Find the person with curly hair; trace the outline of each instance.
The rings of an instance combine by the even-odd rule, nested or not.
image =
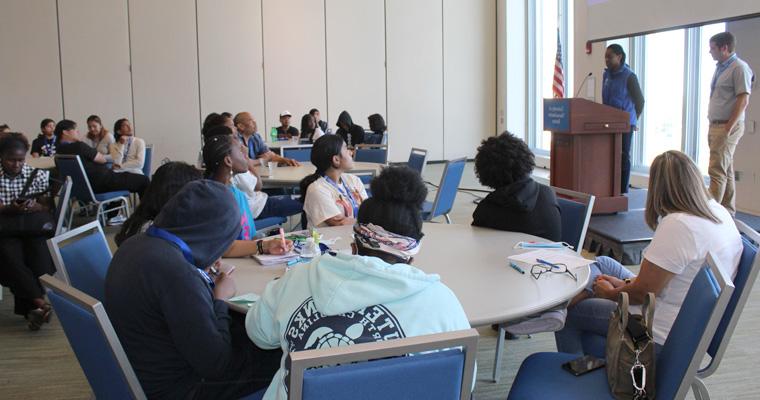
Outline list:
[[[246,330],[253,343],[261,349],[282,349],[281,367],[264,395],[265,400],[288,399],[284,383],[287,371],[286,360],[290,351],[342,346],[465,329],[470,327],[462,306],[452,291],[442,282],[437,274],[429,274],[411,265],[420,248],[423,224],[420,209],[428,192],[419,174],[407,167],[387,167],[370,184],[374,196],[361,203],[357,222],[353,227],[354,254],[327,254],[314,258],[310,263],[300,265],[269,284],[258,301],[253,305],[246,318]],[[334,135],[326,135],[316,142],[332,137],[342,143],[342,139]]]
[[[482,185],[495,189],[479,203],[474,212],[472,225],[508,231],[522,232],[554,241],[561,241],[561,228],[560,209],[553,191],[549,187],[536,182],[530,177],[535,164],[533,154],[525,142],[506,131],[500,135],[483,140],[479,147],[475,160],[475,172]]]

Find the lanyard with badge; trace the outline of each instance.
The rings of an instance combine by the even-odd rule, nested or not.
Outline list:
[[[195,264],[194,258],[189,247],[182,239],[171,233],[163,229],[154,226],[150,226],[145,233],[149,236],[165,240],[177,246],[182,252],[184,259],[197,268],[194,268],[198,271],[211,288],[214,288],[215,284],[209,275],[202,269],[197,267]]]
[[[126,163],[128,158],[128,154],[132,143],[132,137],[129,137],[125,146],[124,151],[122,158],[122,164]]]
[[[359,206],[357,201],[352,194],[352,193],[348,188],[344,179],[342,182],[343,189],[335,182],[329,176],[325,175],[324,177],[327,182],[336,189],[341,196],[347,197],[349,201],[353,211],[353,217],[356,217],[358,214],[358,210]]]
[[[51,156],[54,155],[55,149],[55,144],[57,137],[53,135],[52,139],[48,139],[47,137],[43,137],[44,141],[43,149],[43,155],[47,156]]]

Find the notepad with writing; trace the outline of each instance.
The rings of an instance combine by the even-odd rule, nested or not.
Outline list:
[[[291,251],[282,255],[258,254],[251,256],[258,262],[263,266],[269,266],[286,263],[291,260],[298,258],[299,254],[294,251]]]
[[[508,257],[509,260],[527,265],[537,264],[539,259],[555,264],[565,264],[570,269],[574,269],[586,266],[593,262],[593,260],[589,260],[581,257],[575,254],[569,254],[565,252],[559,252],[555,250],[540,249],[538,250],[531,251],[524,253],[518,254]]]

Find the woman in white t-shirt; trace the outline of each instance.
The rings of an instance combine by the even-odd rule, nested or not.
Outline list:
[[[325,135],[315,141],[311,153],[311,161],[316,167],[316,172],[301,181],[300,188],[309,227],[318,227],[344,225],[353,225],[360,205],[368,196],[364,186],[359,178],[344,172],[353,168],[353,159],[344,141],[336,135]]]
[[[113,170],[116,172],[128,172],[136,174],[143,174],[143,168],[145,160],[145,142],[140,138],[135,137],[130,121],[124,118],[117,121],[114,126],[115,142],[110,147],[110,153],[113,160]]]
[[[705,263],[709,251],[729,276],[735,276],[743,247],[740,236],[731,216],[725,208],[711,198],[703,183],[702,176],[693,161],[680,151],[669,151],[657,156],[651,165],[645,215],[646,223],[655,231],[651,243],[644,252],[638,277],[609,257],[599,257],[593,265],[589,287],[571,302],[564,329],[555,333],[558,351],[572,353],[588,353],[583,347],[581,338],[586,335],[606,336],[610,314],[614,310],[620,292],[628,292],[631,304],[641,304],[647,293],[653,292],[656,296],[653,330],[654,342],[661,346],[665,341],[695,275]]]

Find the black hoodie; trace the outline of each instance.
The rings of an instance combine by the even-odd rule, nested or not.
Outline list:
[[[490,193],[479,203],[474,212],[472,225],[497,229],[507,231],[521,232],[544,238],[553,241],[561,241],[561,219],[559,206],[553,191],[547,186],[539,184],[529,177],[505,187],[500,188]]]
[[[227,303],[214,299],[212,290],[196,266],[205,267],[211,265],[229,248],[241,230],[240,213],[228,187],[214,181],[204,180],[187,183],[163,208],[153,225],[172,233],[188,244],[196,265],[187,262],[178,247],[171,242],[144,234],[134,236],[125,241],[114,255],[106,278],[105,297],[106,310],[127,355],[148,398],[186,398],[197,383],[204,379],[220,379],[232,371],[242,371],[253,362],[249,353],[233,349]]]
[[[350,115],[347,111],[342,111],[337,120],[337,126],[340,128],[335,132],[351,147],[364,143],[364,131],[363,127],[354,124]],[[343,123],[349,126],[349,130],[347,131],[340,127]]]

